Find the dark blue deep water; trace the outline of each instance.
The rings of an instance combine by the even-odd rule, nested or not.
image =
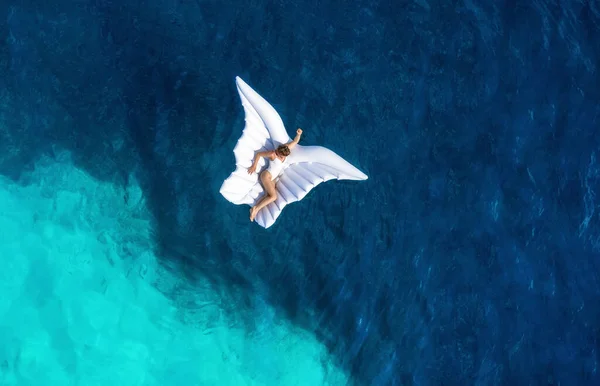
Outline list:
[[[139,178],[156,222],[155,239],[162,264],[180,275],[192,289],[197,276],[207,277],[227,289],[223,296],[238,300],[258,294],[276,308],[281,316],[315,333],[358,385],[600,385],[600,157],[600,4],[599,0],[462,1],[371,1],[58,0],[54,1],[10,0],[0,3],[0,94],[4,126],[0,128],[0,173],[16,182],[41,157],[71,151],[76,165],[100,180],[124,185],[131,172]],[[304,128],[303,144],[328,146],[370,176],[366,182],[334,181],[321,184],[302,201],[288,206],[272,228],[266,230],[248,221],[248,207],[231,205],[217,192],[234,167],[233,148],[243,129],[244,115],[234,83],[238,75],[274,105],[292,135],[297,126]]]

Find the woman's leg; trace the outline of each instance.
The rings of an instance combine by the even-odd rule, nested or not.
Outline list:
[[[277,199],[277,194],[274,181],[271,180],[271,176],[270,172],[265,170],[261,173],[260,177],[265,193],[264,195],[250,211],[250,220],[253,221],[260,210],[269,204]]]

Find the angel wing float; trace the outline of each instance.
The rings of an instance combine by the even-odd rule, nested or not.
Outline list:
[[[236,77],[237,87],[245,113],[245,128],[234,149],[236,168],[221,186],[220,193],[229,201],[237,205],[246,204],[253,206],[262,196],[264,192],[258,176],[268,165],[264,158],[259,161],[257,172],[249,175],[247,170],[252,164],[255,153],[259,151],[273,150],[281,144],[292,141],[286,131],[282,120],[274,108],[262,97],[240,78]],[[369,177],[329,149],[319,146],[305,146],[297,145],[286,160],[286,167],[275,182],[276,189],[278,193],[276,200],[258,212],[255,221],[264,228],[271,227],[287,204],[301,200],[316,186],[322,182],[333,179],[344,180],[365,180]]]

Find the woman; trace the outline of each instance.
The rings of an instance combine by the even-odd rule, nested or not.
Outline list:
[[[276,150],[270,151],[259,152],[255,155],[253,163],[247,172],[250,174],[255,173],[258,162],[262,156],[270,159],[268,168],[261,172],[259,178],[266,193],[250,210],[250,220],[253,221],[260,210],[277,199],[277,193],[274,181],[280,175],[284,168],[285,162],[287,157],[295,146],[299,141],[303,131],[298,127],[294,140],[288,143],[278,146]]]

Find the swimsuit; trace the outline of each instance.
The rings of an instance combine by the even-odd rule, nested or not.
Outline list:
[[[274,160],[270,161],[267,170],[268,171],[270,172],[272,181],[276,179],[283,172],[285,164],[285,160],[281,161],[277,156]]]

